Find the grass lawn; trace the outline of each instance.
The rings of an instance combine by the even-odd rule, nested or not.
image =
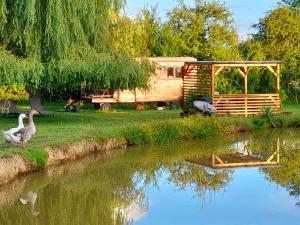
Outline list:
[[[37,128],[37,132],[33,139],[28,142],[26,150],[37,149],[42,149],[47,146],[57,146],[87,138],[102,139],[121,136],[120,131],[125,129],[130,126],[136,125],[143,122],[153,120],[165,120],[175,118],[179,118],[179,114],[181,110],[165,110],[161,111],[155,110],[138,110],[122,107],[124,108],[116,108],[109,112],[95,111],[92,105],[86,104],[78,113],[74,112],[65,112],[62,104],[46,104],[44,106],[45,110],[55,111],[54,117],[33,117]],[[2,142],[0,145],[0,157],[7,156],[16,153],[24,153],[24,149],[16,146],[5,144]],[[17,117],[10,117],[4,116],[0,118],[0,129],[5,130],[17,126]],[[293,112],[293,115],[300,116],[300,104],[287,104],[283,106],[283,111],[288,111]],[[21,110],[30,110],[29,106],[24,105],[19,108]],[[28,123],[26,119],[24,123]]]
[[[155,110],[143,110],[141,111],[133,109],[114,109],[109,112],[102,112],[94,109],[92,105],[86,105],[78,112],[65,112],[63,108],[64,104],[46,104],[44,106],[45,110],[54,111],[55,113],[54,117],[33,117],[37,128],[37,132],[33,139],[28,142],[26,149],[31,149],[42,148],[46,146],[55,146],[80,140],[86,138],[107,138],[119,136],[119,132],[127,126],[150,120],[159,120],[179,117],[180,110],[165,110],[161,111]],[[0,130],[6,130],[17,126],[17,118],[15,117],[2,116],[0,119]],[[0,157],[17,152],[23,151],[23,149],[16,146],[5,144],[2,142],[0,145]],[[18,106],[18,110],[30,110],[30,106]],[[26,118],[25,123],[28,122]]]
[[[298,103],[299,104],[295,103],[290,103],[288,104],[284,104],[282,107],[282,111],[287,112],[292,112],[293,114],[294,115],[298,115],[299,117],[300,113],[300,104]]]

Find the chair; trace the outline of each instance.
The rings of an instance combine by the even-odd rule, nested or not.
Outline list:
[[[1,100],[0,101],[0,110],[2,114],[7,115],[18,115],[22,113],[28,114],[30,112],[28,111],[21,111],[17,110],[15,103],[11,100],[7,99],[3,99]]]
[[[0,102],[0,110],[2,114],[8,114],[9,112],[10,104],[9,100],[5,99],[1,99]]]
[[[33,97],[29,99],[30,104],[32,109],[33,109],[37,110],[40,114],[42,116],[54,116],[54,112],[50,111],[45,111],[43,108],[39,97]]]

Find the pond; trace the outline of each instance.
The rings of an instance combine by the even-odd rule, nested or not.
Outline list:
[[[95,224],[112,225],[128,224],[145,225],[175,225],[179,224],[198,225],[296,225],[300,223],[300,130],[271,130],[259,133],[233,136],[166,145],[130,148],[112,155],[102,156],[93,155],[79,161],[70,163],[41,172],[21,177],[4,186],[0,187],[0,225],[69,225]],[[264,164],[260,167],[251,167],[252,162]],[[240,159],[244,165],[250,167],[237,167]]]

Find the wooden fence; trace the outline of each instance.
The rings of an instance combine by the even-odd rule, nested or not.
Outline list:
[[[213,100],[213,105],[217,108],[218,112],[217,114],[223,115],[227,114],[234,115],[259,115],[264,107],[270,107],[273,111],[273,113],[280,113],[280,98],[279,94],[273,93],[275,94],[224,94],[214,95]]]

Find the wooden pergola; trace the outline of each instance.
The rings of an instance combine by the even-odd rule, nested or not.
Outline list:
[[[199,61],[195,62],[185,62],[183,73],[183,95],[185,104],[190,93],[195,93],[199,98],[211,97],[211,102],[217,109],[219,114],[224,114],[243,115],[247,116],[252,114],[256,115],[260,113],[263,107],[271,107],[275,113],[280,113],[280,98],[279,94],[280,86],[280,61]],[[248,75],[251,68],[253,67],[266,68],[276,77],[276,93],[256,94],[248,94]],[[225,68],[234,68],[244,77],[244,94],[220,94],[215,92],[215,77]]]

